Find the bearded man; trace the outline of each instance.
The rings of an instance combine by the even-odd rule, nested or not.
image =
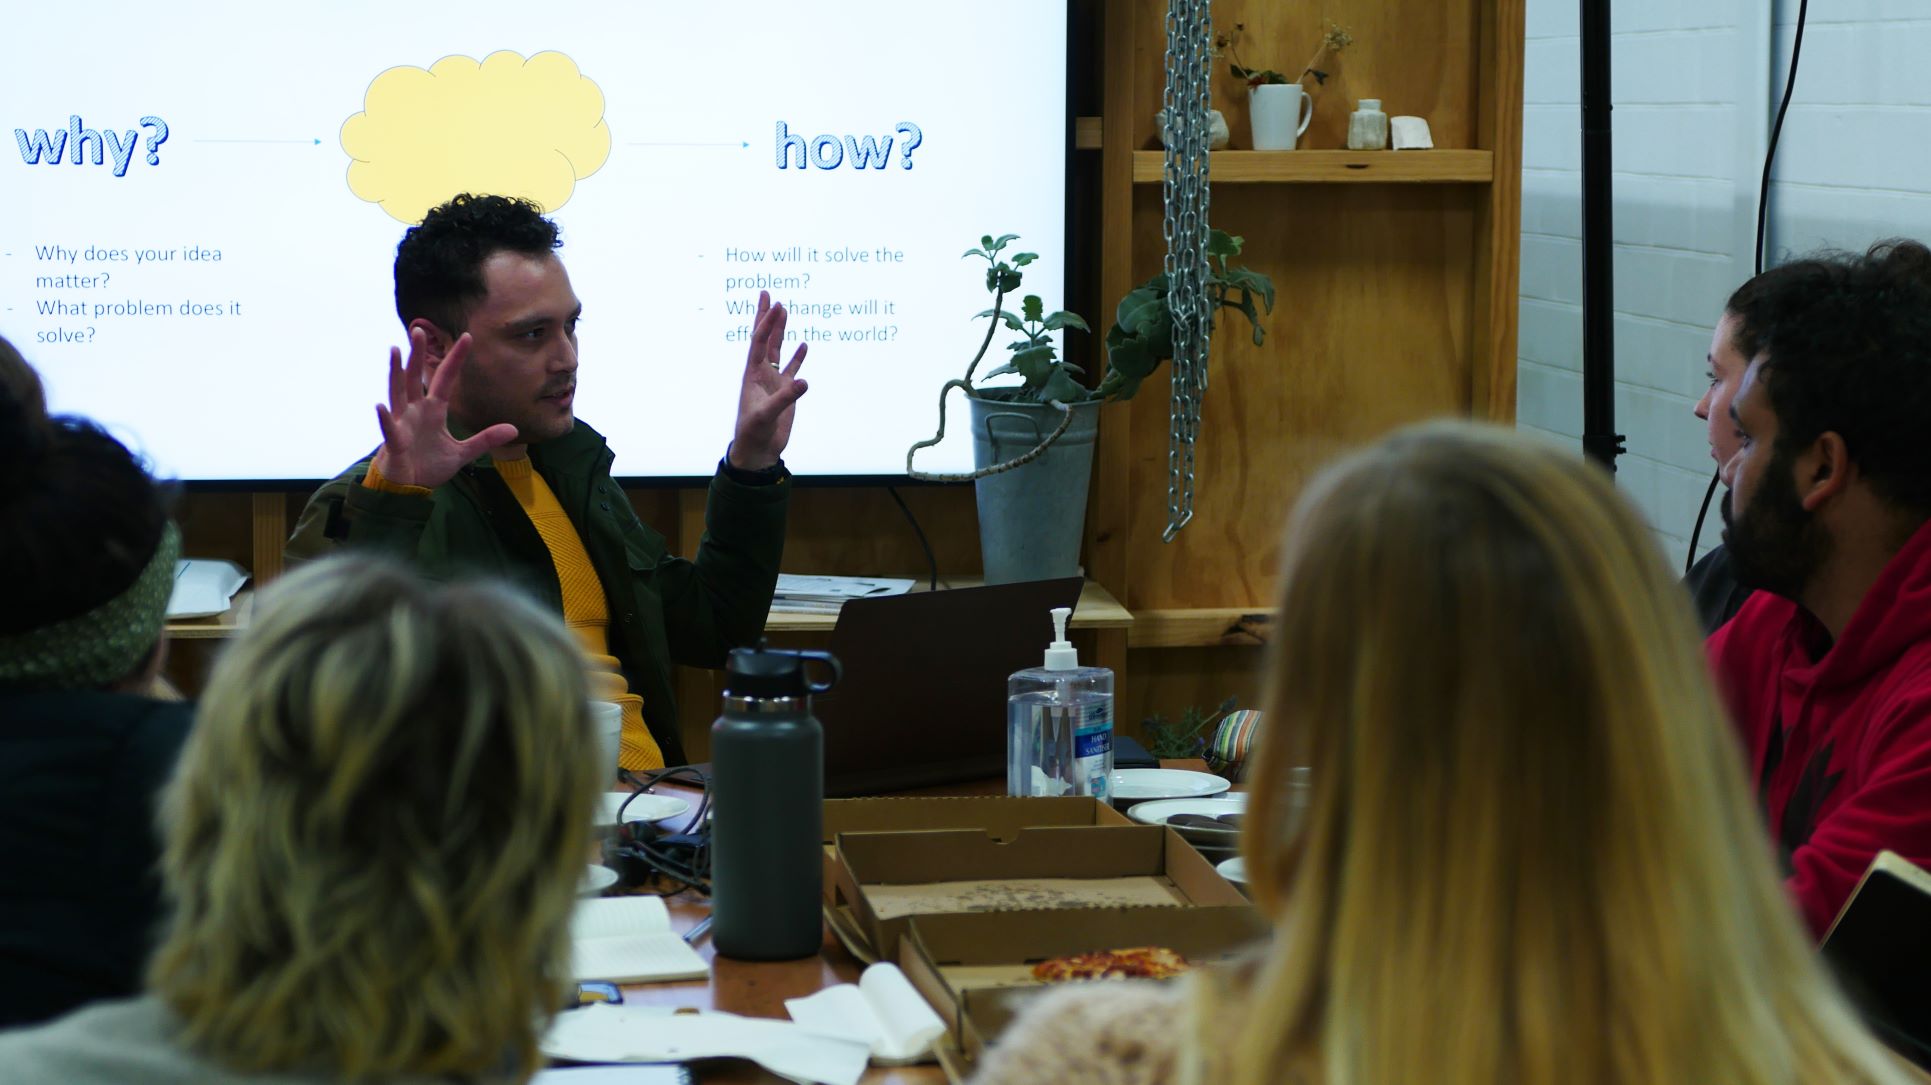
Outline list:
[[[1759,590],[1707,644],[1716,676],[1742,734],[1757,793],[1784,864],[1789,887],[1813,932],[1822,936],[1879,850],[1892,850],[1921,865],[1931,865],[1931,526],[1931,250],[1913,241],[1888,241],[1860,256],[1830,255],[1788,263],[1767,276],[1741,318],[1758,332],[1758,348],[1727,411],[1735,425],[1736,450],[1725,465],[1724,540],[1740,583]]]

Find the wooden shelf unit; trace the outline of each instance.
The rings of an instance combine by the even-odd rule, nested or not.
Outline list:
[[[1281,68],[1310,54],[1329,19],[1355,38],[1331,63],[1299,150],[1252,151],[1246,88],[1218,61],[1212,75],[1212,106],[1227,118],[1234,146],[1210,155],[1211,224],[1246,239],[1238,262],[1272,277],[1280,299],[1256,347],[1239,316],[1222,314],[1213,344],[1198,444],[1194,519],[1171,544],[1161,543],[1167,504],[1168,392],[1158,372],[1133,401],[1104,409],[1087,531],[1086,568],[1134,613],[1119,717],[1215,703],[1232,692],[1252,707],[1274,618],[1279,540],[1284,518],[1307,478],[1335,457],[1406,423],[1445,413],[1508,422],[1514,415],[1525,0],[1331,0],[1316,6],[1220,0],[1213,11],[1216,27],[1245,26],[1242,55]],[[1103,97],[1097,138],[1082,124],[1078,144],[1098,159],[1099,312],[1105,317],[1125,291],[1161,269],[1163,153],[1154,116],[1163,103],[1166,0],[1110,0],[1100,6]],[[1360,98],[1380,98],[1387,112],[1427,118],[1436,150],[1356,152],[1344,149],[1348,115]]]
[[[165,623],[168,637],[178,640],[220,640],[238,635],[250,626],[254,607],[254,588],[244,588],[234,598],[229,608],[223,614],[202,618],[173,619]],[[1131,630],[1135,617],[1097,583],[1088,581],[1083,589],[1074,614],[1068,625],[1069,629],[1122,631]],[[830,633],[836,625],[837,613],[788,610],[773,607],[764,627],[767,633]],[[984,583],[980,577],[950,577],[939,582],[944,589],[977,587]],[[922,578],[912,590],[916,592],[928,590]]]
[[[1143,610],[1134,614],[1128,637],[1129,649],[1197,647],[1252,647],[1268,643],[1278,611],[1272,607],[1254,609],[1214,607],[1210,608],[1176,608]]]
[[[255,594],[253,587],[246,587],[236,594],[227,610],[218,615],[201,618],[170,619],[165,624],[165,633],[172,640],[221,640],[234,636],[247,629],[252,620]]]
[[[1129,631],[1134,623],[1134,617],[1104,588],[1089,579],[1083,588],[1073,615],[1068,622],[1068,628],[1074,630]],[[837,622],[837,613],[785,610],[774,607],[767,619],[764,630],[768,633],[831,633]],[[983,579],[979,577],[947,577],[940,580],[941,589],[981,587]],[[912,590],[917,593],[928,590],[927,582],[921,576]]]
[[[1209,175],[1211,184],[1304,183],[1489,183],[1493,179],[1494,152],[1487,150],[1435,150],[1395,151],[1304,150],[1288,151],[1223,150],[1209,154]],[[1133,180],[1135,184],[1158,184],[1164,179],[1165,151],[1143,151],[1133,153]]]

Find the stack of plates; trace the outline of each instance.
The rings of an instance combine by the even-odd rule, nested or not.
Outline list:
[[[1126,770],[1116,774],[1119,805],[1125,807],[1128,817],[1140,823],[1169,826],[1211,861],[1233,858],[1238,847],[1241,819],[1245,814],[1246,794],[1228,792],[1229,782],[1220,777],[1190,771],[1161,769],[1157,770]],[[1156,774],[1122,786],[1120,777],[1134,772]],[[1178,791],[1180,797],[1164,797]]]
[[[1130,818],[1146,824],[1167,825],[1198,846],[1229,848],[1236,847],[1246,804],[1245,793],[1230,793],[1212,797],[1166,799],[1137,803],[1126,812]]]
[[[1210,860],[1218,861],[1234,856],[1239,844],[1240,822],[1245,813],[1246,796],[1237,792],[1213,797],[1168,799],[1138,803],[1127,811],[1129,818],[1144,823],[1171,827]]]

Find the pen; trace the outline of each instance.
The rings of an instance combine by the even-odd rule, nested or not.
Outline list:
[[[706,915],[703,919],[683,935],[683,940],[688,944],[695,944],[708,930],[712,923],[714,915]]]

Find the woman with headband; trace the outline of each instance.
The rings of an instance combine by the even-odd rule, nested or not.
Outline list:
[[[48,416],[39,378],[10,343],[0,338],[0,565],[9,579],[0,608],[0,879],[0,1027],[43,1020],[90,1001],[137,991],[159,908],[153,801],[191,727],[191,706],[145,696],[164,659],[163,619],[180,547],[165,491],[125,446],[87,419]]]

